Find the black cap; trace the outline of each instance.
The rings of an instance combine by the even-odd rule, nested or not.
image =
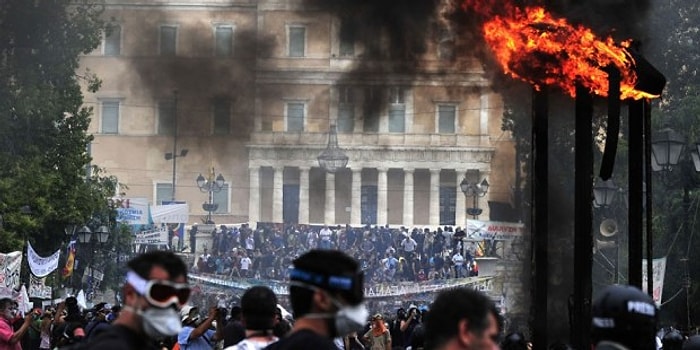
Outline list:
[[[682,350],[700,350],[700,335],[693,335],[695,336],[690,336],[685,342],[682,348]]]
[[[655,349],[656,326],[658,314],[658,310],[652,298],[637,287],[623,285],[612,285],[605,288],[592,303],[592,337],[596,343],[602,340],[617,342],[635,349]]]

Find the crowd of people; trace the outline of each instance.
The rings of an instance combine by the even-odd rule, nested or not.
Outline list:
[[[172,252],[156,251],[142,254],[129,261],[122,292],[124,303],[120,308],[101,303],[88,310],[81,310],[75,297],[69,297],[55,308],[19,316],[17,303],[9,298],[0,299],[0,350],[43,349],[93,349],[226,350],[285,350],[308,349],[331,350],[377,350],[410,349],[461,350],[484,349],[529,350],[534,346],[520,333],[511,333],[503,337],[503,319],[492,300],[481,292],[465,287],[452,288],[439,292],[427,309],[421,309],[413,305],[398,309],[395,316],[386,317],[380,313],[371,316],[365,302],[361,264],[357,260],[341,251],[330,249],[312,249],[293,259],[289,278],[289,297],[294,317],[283,317],[276,294],[266,286],[254,286],[244,292],[238,305],[230,309],[212,307],[204,314],[190,302],[191,289],[187,279],[188,270],[184,262]],[[686,336],[672,329],[657,334],[658,310],[652,298],[634,286],[613,285],[605,288],[592,303],[591,338],[594,349],[643,350],[700,350],[700,335]],[[554,350],[573,349],[565,343],[555,343],[546,348]],[[38,342],[32,342],[30,330],[38,326]]]
[[[292,259],[312,249],[335,249],[343,251],[358,261],[367,281],[373,283],[411,281],[416,282],[478,276],[479,268],[476,257],[494,254],[495,240],[467,240],[464,229],[447,227],[434,230],[424,229],[390,228],[386,226],[369,226],[355,228],[348,225],[331,227],[326,226],[259,224],[255,230],[244,224],[239,227],[227,227],[223,225],[212,232],[212,245],[200,253],[196,265],[196,272],[235,277],[282,280],[287,279]],[[195,225],[189,235],[196,234],[197,229]]]

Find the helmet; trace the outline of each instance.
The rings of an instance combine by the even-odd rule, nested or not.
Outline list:
[[[665,350],[681,350],[683,343],[685,339],[684,336],[677,330],[672,328],[666,332],[662,339],[662,348]]]
[[[605,287],[593,302],[592,309],[592,338],[595,343],[604,340],[616,342],[634,349],[655,349],[655,340],[657,317],[657,308],[652,298],[635,286],[615,285]]]
[[[682,350],[700,350],[700,335],[693,335],[695,336],[690,336],[685,342],[682,348]]]

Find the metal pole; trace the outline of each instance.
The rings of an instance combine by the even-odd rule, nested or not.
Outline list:
[[[532,144],[534,159],[533,193],[534,207],[532,211],[532,221],[531,230],[533,238],[533,277],[534,281],[532,311],[532,325],[534,350],[545,350],[548,345],[548,336],[547,332],[548,324],[547,306],[548,302],[548,238],[549,234],[548,213],[549,208],[548,201],[548,94],[547,87],[542,87],[541,91],[533,90],[533,120],[532,135],[534,140]]]
[[[172,196],[171,200],[174,201],[176,200],[176,164],[178,156],[177,150],[178,132],[178,115],[177,111],[178,101],[178,93],[176,89],[173,92],[174,97],[173,114],[174,114],[173,119],[174,124],[173,147],[172,153],[173,157],[172,178]]]
[[[644,231],[643,220],[643,173],[644,159],[643,120],[644,116],[643,101],[629,101],[628,115],[629,131],[628,162],[629,174],[628,179],[629,183],[628,230],[628,284],[636,287],[642,290],[642,269],[643,247],[643,235]]]

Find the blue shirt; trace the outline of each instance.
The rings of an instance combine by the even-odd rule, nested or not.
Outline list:
[[[195,328],[191,326],[184,326],[178,335],[178,342],[182,350],[210,350],[214,348],[215,343],[212,339],[215,333],[215,330],[208,330],[201,336],[197,338],[193,339],[189,339],[190,335]]]

